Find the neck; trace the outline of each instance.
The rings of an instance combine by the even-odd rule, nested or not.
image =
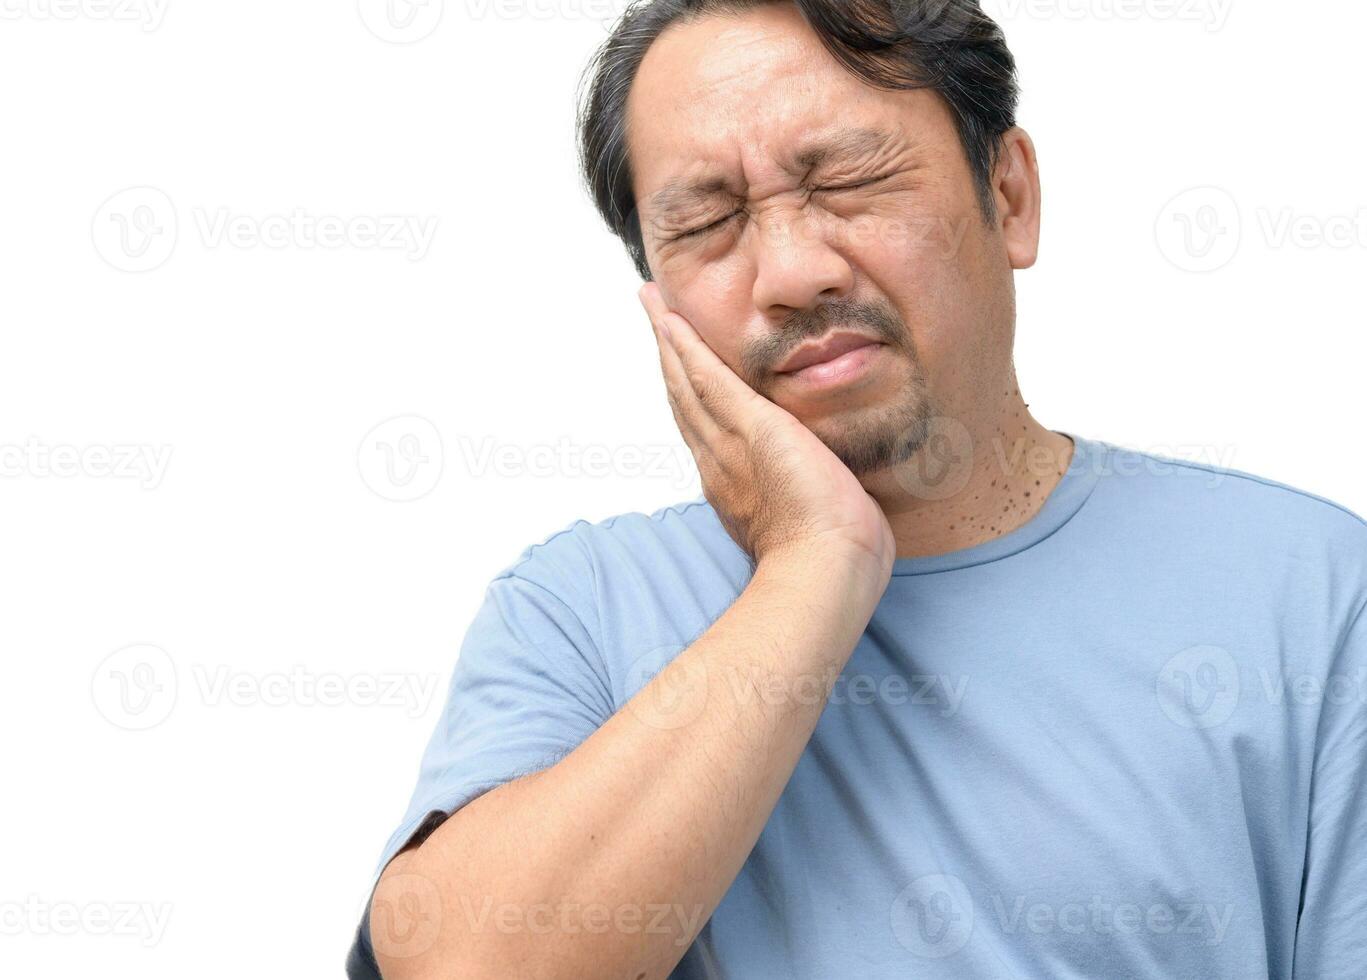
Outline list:
[[[941,418],[931,428],[931,436],[908,462],[860,479],[888,517],[897,543],[897,558],[922,557],[962,550],[1003,536],[1032,519],[1068,469],[1074,448],[1071,440],[1042,426],[1030,414],[1014,385],[1012,395],[986,418],[969,423]]]

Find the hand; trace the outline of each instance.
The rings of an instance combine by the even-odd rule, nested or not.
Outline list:
[[[655,328],[670,405],[677,424],[698,465],[705,496],[732,537],[756,564],[776,554],[797,554],[814,561],[848,557],[870,564],[886,585],[896,553],[895,537],[882,509],[839,458],[815,434],[784,409],[754,391],[711,350],[685,318],[669,310],[656,283],[649,282],[637,293]]]

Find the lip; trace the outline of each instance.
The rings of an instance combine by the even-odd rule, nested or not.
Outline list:
[[[793,374],[810,367],[834,361],[851,352],[862,348],[881,345],[880,341],[855,332],[837,331],[826,335],[818,341],[802,345],[791,354],[775,371],[779,374]]]

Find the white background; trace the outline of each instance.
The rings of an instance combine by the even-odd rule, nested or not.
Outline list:
[[[339,976],[376,859],[405,806],[461,638],[490,578],[523,550],[576,519],[655,509],[699,492],[663,396],[654,342],[634,294],[640,282],[578,185],[573,144],[574,85],[620,1],[429,2],[406,29],[392,27],[381,2],[0,0],[4,157],[0,204],[3,341],[0,387],[0,603],[6,627],[0,709],[6,767],[0,851],[0,974],[19,977]],[[1025,93],[1020,120],[1038,142],[1046,199],[1041,263],[1019,277],[1018,372],[1033,413],[1050,428],[1262,474],[1367,512],[1361,460],[1366,242],[1360,60],[1367,10],[1338,0],[990,0],[1019,59]],[[432,236],[390,249],[366,236],[395,215]],[[319,221],[342,232],[340,244],[312,245]]]

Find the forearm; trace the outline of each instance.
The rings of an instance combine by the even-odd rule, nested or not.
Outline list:
[[[668,975],[735,878],[782,792],[823,710],[832,681],[849,658],[886,583],[852,562],[784,556],[761,564],[746,590],[711,627],[574,751],[546,771],[505,784],[456,812],[423,845],[394,859],[385,875],[416,875],[431,882],[440,898],[440,934],[422,954],[386,958],[383,942],[376,943],[384,975],[391,980],[433,977],[592,977],[658,980]]]

